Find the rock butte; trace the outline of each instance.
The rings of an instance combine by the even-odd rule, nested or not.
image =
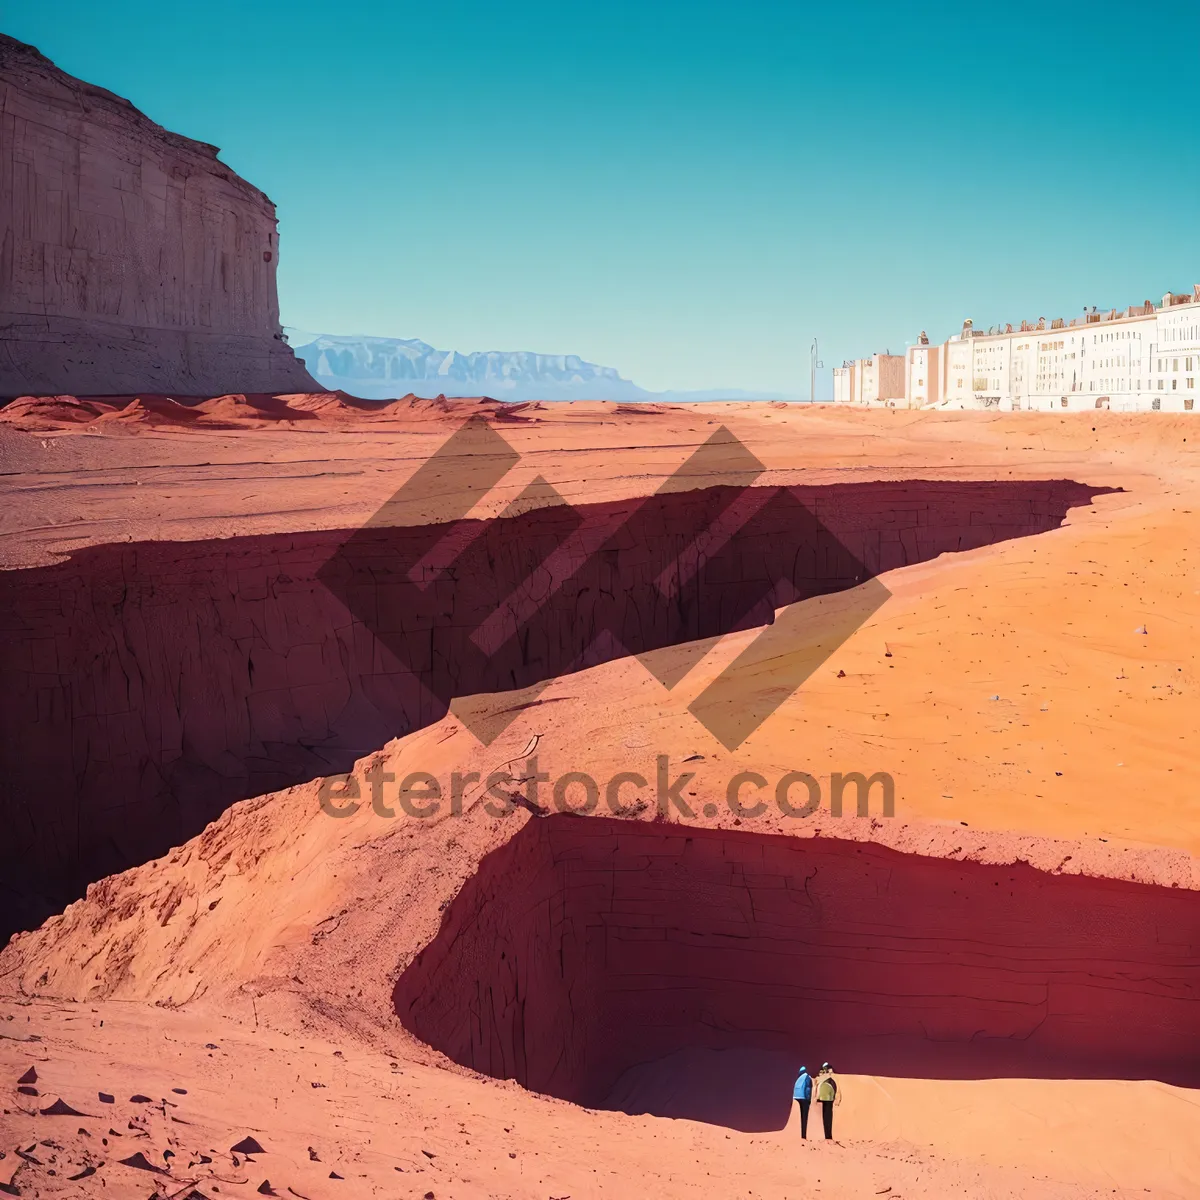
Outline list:
[[[0,34],[0,124],[5,157],[0,209],[5,236],[0,272],[0,397],[9,398],[27,391],[125,393],[139,389],[183,395],[211,395],[216,391],[314,388],[315,384],[281,336],[276,288],[279,245],[274,206],[266,196],[218,160],[216,148],[165,130],[120,97],[66,74],[32,47]]]
[[[1194,427],[1187,418],[857,412],[742,405],[643,408],[402,401],[375,412],[341,397],[249,396],[175,410],[159,401],[29,400],[0,413],[6,520],[0,539],[7,645],[3,741],[62,756],[22,854],[50,897],[92,842],[74,841],[68,813],[136,858],[138,826],[174,849],[88,886],[87,895],[0,951],[0,1068],[16,1080],[36,1057],[42,1099],[94,1114],[98,1090],[115,1095],[113,1129],[135,1119],[175,1181],[233,1176],[228,1148],[251,1133],[268,1151],[220,1193],[270,1186],[307,1195],[629,1195],[794,1195],[1194,1195],[1199,1185],[1200,811],[1191,782],[1197,705],[1197,577],[1190,523],[1200,501]],[[767,467],[754,486],[822,512],[868,577],[856,586],[835,557],[820,570],[781,572],[769,637],[733,572],[717,607],[656,617],[645,582],[730,485],[717,460],[641,511],[644,558],[611,555],[603,578],[650,614],[644,646],[617,620],[621,644],[575,671],[572,607],[548,611],[543,658],[507,660],[508,679],[427,675],[436,704],[423,711],[384,687],[350,610],[316,597],[317,548],[343,545],[472,414],[500,432],[520,459],[451,533],[498,565],[488,588],[505,584],[556,516],[550,490],[601,524],[659,486],[724,425]],[[469,787],[461,815],[379,817],[368,802],[343,820],[320,812],[316,773],[380,765],[395,776],[515,770],[653,773],[658,753],[694,776],[682,792],[697,815],[657,821],[652,786],[635,816],[491,815]],[[858,770],[894,776],[896,816],[737,819],[723,803],[733,773]],[[785,1094],[795,1066],[827,1057],[845,1072],[838,1146],[800,1142]],[[776,704],[779,681],[876,585],[888,593],[829,659]],[[395,511],[370,535],[390,551],[451,519],[438,500]],[[768,715],[731,751],[696,718],[757,708]],[[56,1121],[13,1093],[2,1133],[26,1146]],[[56,1152],[78,1167],[101,1123],[73,1116]],[[113,1161],[102,1167],[106,1195],[143,1195],[147,1175]],[[277,736],[247,741],[259,686],[273,694]],[[786,555],[796,524],[766,522],[754,560]],[[27,1162],[17,1181],[48,1195],[68,1187]],[[212,690],[186,630],[211,638]],[[458,586],[446,596],[457,607],[491,603]],[[253,682],[233,651],[260,653]],[[249,796],[274,771],[289,786]],[[78,661],[91,643],[105,645],[95,668]],[[127,1105],[138,1092],[180,1107]]]

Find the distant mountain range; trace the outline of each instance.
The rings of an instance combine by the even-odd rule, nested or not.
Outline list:
[[[731,399],[787,399],[779,394],[755,393],[737,389],[690,391],[651,392],[620,376],[616,369],[589,363],[574,355],[547,355],[521,351],[460,352],[439,350],[420,340],[368,336],[315,334],[285,327],[290,344],[312,374],[323,386],[367,399],[390,399],[410,393],[456,397],[488,395],[495,399],[511,401],[543,400],[688,401]]]

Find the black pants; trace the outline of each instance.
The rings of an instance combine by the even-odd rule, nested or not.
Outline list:
[[[802,1099],[797,1097],[796,1102],[799,1107],[801,1119],[801,1133],[803,1138],[807,1138],[807,1127],[811,1100]]]
[[[820,1103],[822,1107],[822,1116],[824,1135],[826,1139],[832,1139],[833,1110],[834,1100],[822,1100]]]

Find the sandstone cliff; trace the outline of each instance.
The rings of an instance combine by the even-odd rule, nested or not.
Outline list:
[[[839,1062],[869,1054],[880,1074],[934,1078],[1150,1077],[1195,1086],[1200,1039],[1194,1018],[1200,975],[1191,948],[1197,893],[1112,879],[1049,874],[1020,863],[997,865],[912,854],[828,836],[803,838],[556,814],[534,821],[486,858],[449,905],[438,934],[398,979],[393,1002],[405,1027],[461,1065],[578,1103],[702,1119],[712,1115],[713,1098],[645,1093],[644,1064],[695,1048],[777,1051],[789,1059],[814,1042]]]
[[[217,159],[217,148],[166,131],[122,98],[63,73],[32,47],[0,34],[0,139],[4,160],[0,175],[0,397],[28,394],[129,394],[142,391],[194,395],[228,392],[315,391],[317,387],[281,337],[276,288],[278,241],[274,204]]]

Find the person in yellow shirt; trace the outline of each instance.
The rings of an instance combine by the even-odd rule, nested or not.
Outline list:
[[[816,1098],[821,1105],[824,1136],[827,1140],[832,1138],[833,1109],[835,1104],[841,1104],[841,1093],[831,1065],[827,1062],[823,1064],[816,1083]]]

